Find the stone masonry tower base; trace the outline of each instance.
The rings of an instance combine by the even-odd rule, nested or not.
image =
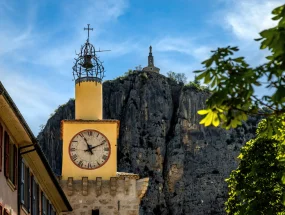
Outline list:
[[[139,179],[139,176],[135,174],[125,173],[117,173],[117,177],[113,177],[108,180],[104,180],[103,181],[101,177],[97,177],[96,180],[88,180],[88,177],[83,177],[82,180],[75,180],[71,177],[68,178],[68,180],[60,180],[60,184],[70,203],[73,209],[73,212],[64,213],[64,215],[91,215],[93,211],[99,210],[99,215],[138,215],[140,202],[146,191],[147,190],[149,178]]]

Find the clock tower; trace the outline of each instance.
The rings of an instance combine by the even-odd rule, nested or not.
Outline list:
[[[73,214],[84,215],[111,214],[124,214],[129,215],[134,214],[138,214],[140,201],[147,189],[149,178],[139,179],[139,175],[130,173],[117,172],[117,142],[120,124],[118,120],[102,118],[102,80],[104,76],[104,68],[96,53],[110,50],[95,50],[95,48],[89,41],[89,31],[93,29],[89,27],[83,29],[88,31],[88,37],[80,51],[73,67],[73,74],[75,81],[75,120],[62,120],[61,124],[62,152],[62,173],[60,179],[60,183],[70,202],[73,208]]]

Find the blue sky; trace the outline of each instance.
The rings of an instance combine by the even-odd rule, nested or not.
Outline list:
[[[104,64],[106,71],[105,80],[111,80],[123,74],[129,69],[133,69],[140,64],[143,68],[147,64],[148,48],[152,44],[155,65],[160,68],[160,73],[165,74],[169,71],[186,73],[189,81],[194,77],[193,71],[201,68],[201,61],[205,60],[210,54],[210,50],[229,45],[238,45],[241,50],[240,55],[246,56],[248,61],[253,65],[257,65],[263,62],[267,52],[259,50],[259,43],[252,40],[258,37],[258,32],[274,25],[271,16],[272,9],[284,3],[280,0],[95,0],[20,0],[0,0],[0,79],[18,107],[36,136],[41,124],[45,124],[51,113],[60,105],[74,97],[74,85],[72,71],[75,53],[86,40],[87,32],[82,30],[88,22],[95,30],[90,32],[90,41],[97,48],[113,50],[99,55]]]

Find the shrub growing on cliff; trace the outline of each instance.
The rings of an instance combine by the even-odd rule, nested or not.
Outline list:
[[[202,86],[201,84],[194,81],[190,81],[189,83],[185,85],[185,87],[189,87],[194,88],[199,91],[211,92],[210,91],[210,90],[208,86]]]
[[[277,128],[281,126],[275,119],[280,117],[285,111],[285,35],[285,4],[272,11],[273,20],[279,21],[276,27],[265,30],[260,33],[261,38],[256,40],[261,41],[260,49],[269,49],[271,55],[266,57],[268,61],[262,65],[257,67],[251,67],[244,59],[244,57],[236,57],[236,54],[239,49],[236,47],[231,47],[219,48],[213,52],[212,56],[203,62],[205,69],[195,72],[199,74],[197,80],[203,80],[205,84],[209,84],[211,88],[212,94],[206,103],[208,109],[197,112],[201,115],[206,115],[200,123],[206,126],[212,125],[217,126],[221,124],[225,129],[235,128],[241,124],[242,120],[247,120],[249,114],[265,116],[268,122],[267,127],[263,134],[270,136],[273,132],[279,132]],[[273,89],[273,93],[259,97],[254,93],[254,87],[260,86]],[[260,107],[267,107],[273,111],[269,113],[259,113]],[[268,80],[264,83],[260,80],[265,77]]]
[[[257,131],[257,138],[249,141],[241,150],[239,157],[240,161],[238,168],[231,173],[230,178],[226,180],[229,188],[229,197],[226,203],[226,212],[231,215],[267,215],[271,214],[278,215],[284,215],[285,211],[284,200],[285,186],[283,182],[284,178],[283,174],[285,170],[284,158],[285,150],[285,144],[283,143],[285,134],[284,126],[278,129],[284,134],[282,136],[278,136],[274,132],[272,138],[262,137],[259,135],[267,127],[265,119],[259,123]]]
[[[187,78],[185,74],[183,73],[176,73],[172,71],[170,71],[167,73],[167,77],[177,82],[177,83],[181,83],[186,84],[187,82]]]

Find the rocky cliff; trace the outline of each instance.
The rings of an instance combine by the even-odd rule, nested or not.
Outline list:
[[[200,117],[196,111],[205,107],[205,101],[209,94],[190,87],[186,87],[157,73],[145,72],[137,72],[126,77],[104,82],[103,86],[104,110],[104,119],[120,119],[120,134],[118,142],[118,171],[138,173],[141,177],[150,177],[150,184],[146,195],[141,205],[140,214],[159,214],[163,215],[170,214],[187,214],[191,215],[224,214],[224,205],[227,195],[227,186],[224,180],[237,165],[236,159],[240,148],[246,141],[254,136],[257,120],[253,119],[248,120],[243,126],[237,129],[228,131],[218,128],[205,128],[199,124]],[[45,127],[38,137],[40,143],[56,175],[61,173],[61,157],[62,147],[60,139],[60,120],[65,119],[74,119],[74,100],[70,100],[67,104],[60,106],[56,112],[48,121]]]

